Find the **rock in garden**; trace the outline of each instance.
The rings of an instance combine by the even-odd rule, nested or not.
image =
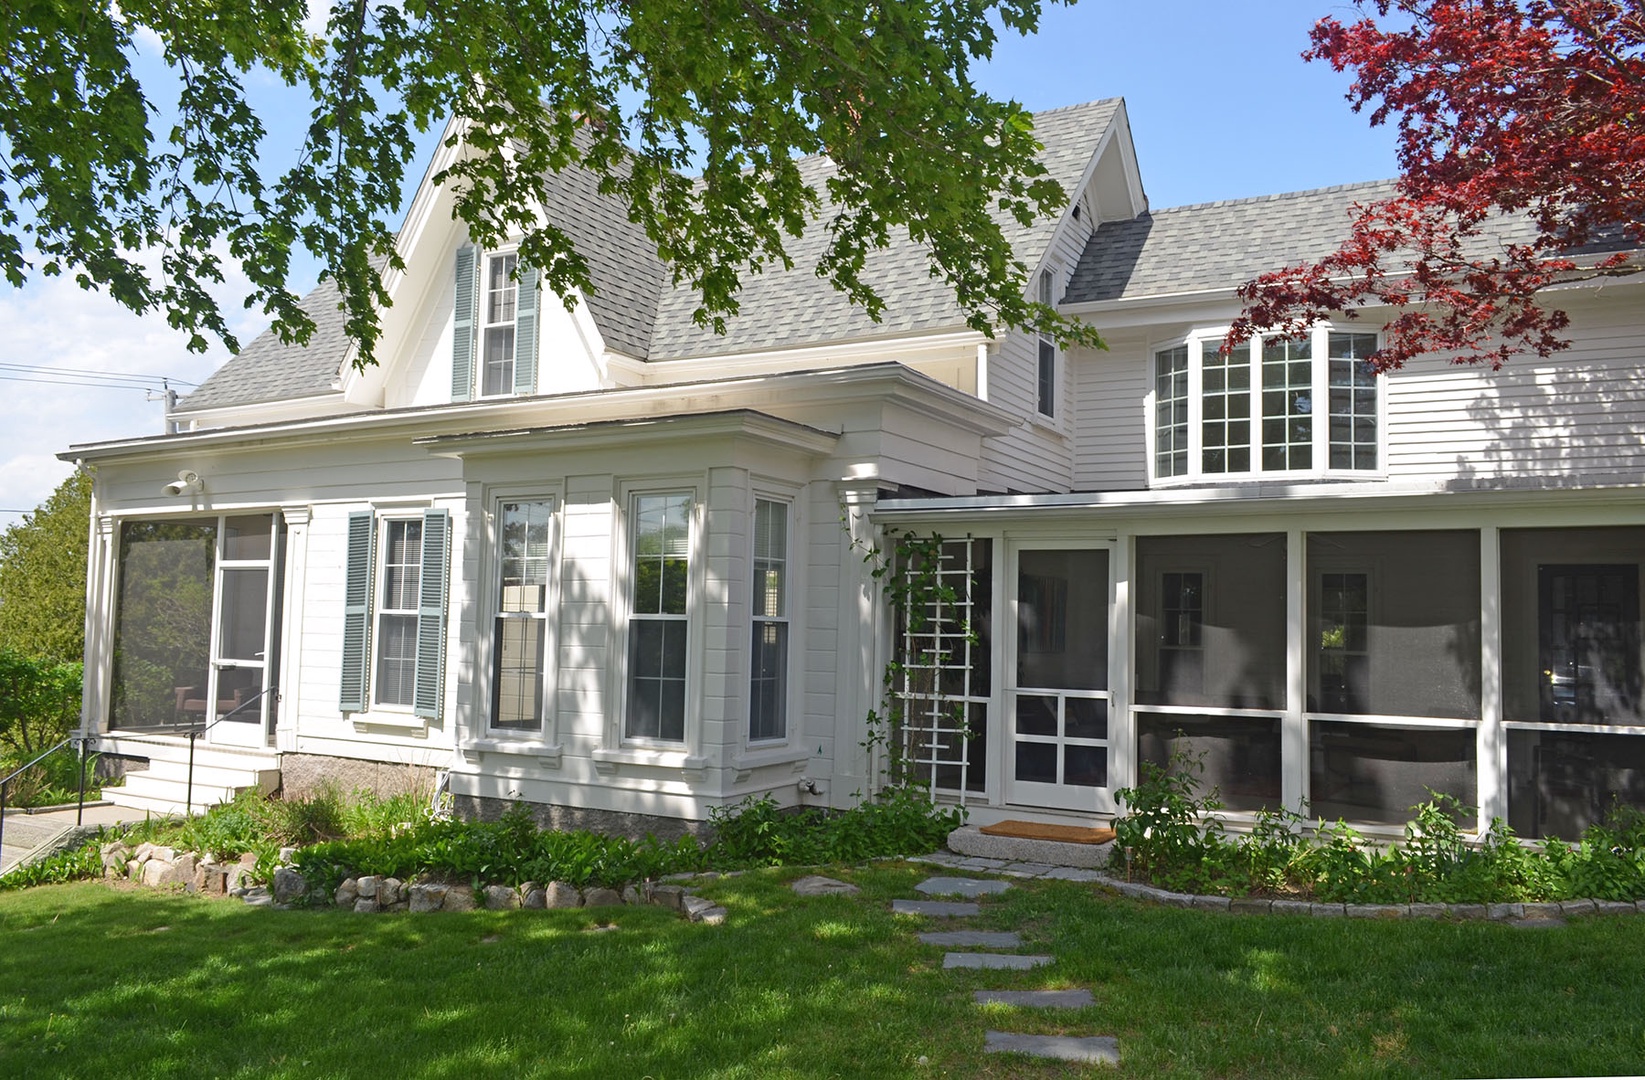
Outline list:
[[[357,913],[378,913],[381,909],[379,902],[374,898],[359,898],[353,906],[353,910]]]
[[[426,913],[440,910],[444,902],[447,889],[445,885],[425,884],[415,884],[410,887],[409,910],[414,913]]]
[[[624,904],[631,905],[636,905],[644,903],[644,898],[640,890],[635,885],[628,885],[622,891],[621,897]]]
[[[520,908],[520,898],[518,892],[509,886],[499,885],[486,886],[484,892],[486,910],[505,910]]]
[[[308,891],[308,883],[301,873],[288,866],[280,866],[274,872],[272,882],[272,896],[275,903],[286,904],[300,898]]]
[[[378,882],[376,898],[386,908],[405,901],[405,887],[402,881],[393,877],[383,877]]]
[[[857,886],[838,880],[818,875],[810,875],[797,880],[791,884],[792,892],[802,896],[837,895],[857,895],[860,891]]]
[[[476,906],[473,889],[462,886],[453,886],[447,888],[441,910],[447,911],[473,911]]]
[[[677,910],[681,909],[684,890],[678,885],[658,885],[652,889],[651,903]]]
[[[546,907],[551,908],[569,908],[580,907],[582,903],[582,898],[577,889],[566,882],[550,882],[546,889]]]
[[[353,908],[360,896],[357,886],[357,881],[353,878],[348,878],[343,881],[337,889],[334,897],[336,906],[344,908]]]
[[[522,899],[522,907],[535,910],[547,908],[547,895],[545,890],[539,887],[524,891]]]
[[[584,896],[584,906],[589,907],[611,906],[622,905],[622,895],[611,888],[597,888],[588,889]]]
[[[381,879],[374,875],[360,876],[356,881],[356,889],[359,897],[376,900]]]

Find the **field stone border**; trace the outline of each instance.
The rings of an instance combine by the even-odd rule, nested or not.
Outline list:
[[[1626,902],[1586,899],[1567,901],[1481,904],[1419,903],[1395,905],[1327,903],[1266,898],[1209,896],[1178,893],[1137,882],[1102,879],[1095,882],[1099,887],[1119,895],[1171,907],[1210,910],[1249,915],[1287,915],[1363,919],[1392,919],[1415,918],[1502,921],[1549,920],[1592,915],[1627,915],[1645,913],[1645,900]]]

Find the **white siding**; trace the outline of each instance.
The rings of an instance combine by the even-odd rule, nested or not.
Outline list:
[[[1145,344],[1116,339],[1109,341],[1110,351],[1076,350],[1070,360],[1075,399],[1074,487],[1078,490],[1122,490],[1147,487],[1146,456],[1145,401],[1149,388]]]

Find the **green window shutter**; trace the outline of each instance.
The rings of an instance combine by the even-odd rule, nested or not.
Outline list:
[[[372,593],[373,547],[375,535],[375,518],[372,512],[356,512],[349,515],[345,569],[345,582],[340,707],[343,712],[358,712],[366,709],[367,675],[369,667],[370,609]]]
[[[479,289],[476,248],[470,244],[457,249],[455,263],[454,326],[452,368],[452,400],[467,401],[473,396],[476,313]]]
[[[516,318],[514,393],[518,395],[536,394],[539,311],[539,275],[535,268],[522,264],[517,269],[518,278]]]
[[[419,717],[439,720],[443,699],[443,670],[445,654],[445,625],[449,532],[449,513],[444,510],[429,510],[423,516],[420,589],[417,625],[415,681],[413,696],[413,713]]]

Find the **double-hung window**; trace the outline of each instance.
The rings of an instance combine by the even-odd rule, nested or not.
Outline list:
[[[782,739],[786,734],[786,712],[789,628],[788,609],[788,505],[779,501],[757,499],[754,519],[753,602],[749,723],[749,741]]]
[[[487,256],[483,292],[484,321],[481,331],[482,393],[485,397],[514,393],[518,284],[514,277],[518,258],[511,253]]]
[[[426,510],[415,516],[383,516],[367,511],[350,514],[347,527],[342,634],[340,709],[346,713],[364,713],[380,706],[391,712],[408,707],[417,718],[438,719],[442,711],[448,569],[449,516],[445,510]]]
[[[1223,351],[1221,330],[1192,335],[1187,341],[1155,350],[1152,359],[1153,480],[1247,478],[1278,474],[1333,475],[1373,472],[1380,468],[1380,383],[1365,361],[1377,347],[1377,334],[1318,329],[1299,336],[1268,335]]]
[[[629,618],[628,679],[624,738],[682,743],[685,739],[691,545],[691,496],[685,493],[639,494],[633,499],[632,563],[632,606]]]
[[[547,601],[549,586],[552,502],[544,501],[504,501],[498,510],[499,542],[497,608],[493,647],[492,726],[502,731],[537,732],[542,730],[544,684],[548,628]]]
[[[486,252],[465,244],[456,252],[453,312],[452,400],[527,394],[537,392],[538,300],[539,275],[532,266],[520,262],[515,252]]]

